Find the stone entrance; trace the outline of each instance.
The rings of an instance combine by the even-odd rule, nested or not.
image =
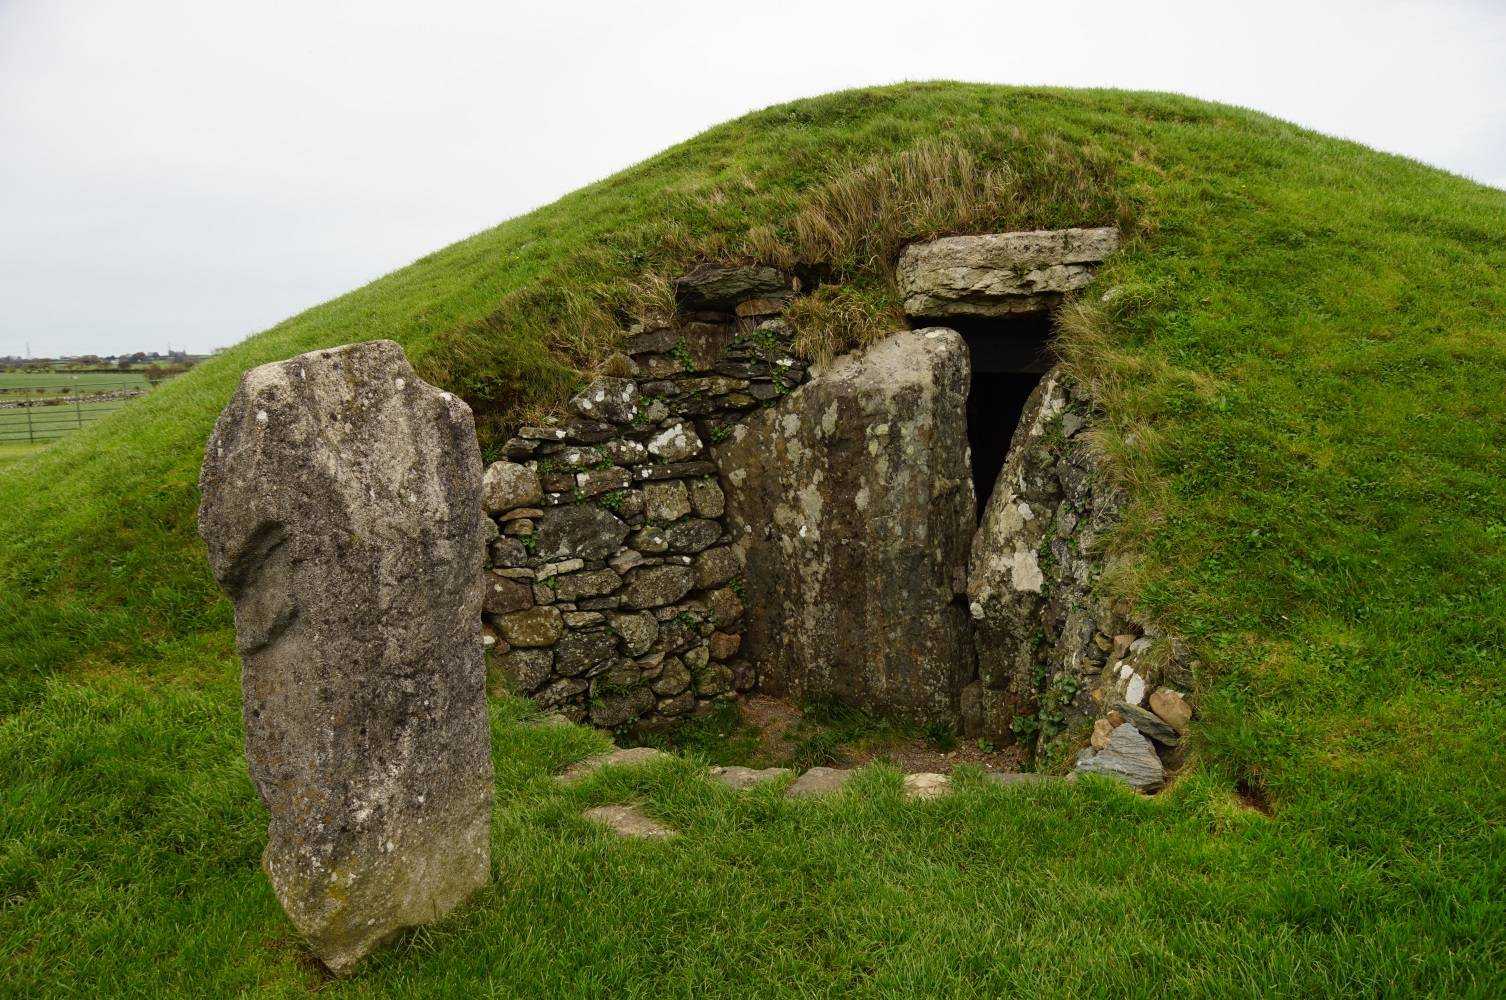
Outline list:
[[[809,371],[794,350],[794,331],[781,315],[800,288],[770,267],[700,267],[676,281],[677,315],[665,325],[635,330],[623,343],[625,377],[600,379],[572,401],[569,419],[521,430],[487,474],[487,630],[508,685],[573,718],[612,729],[671,721],[756,689],[798,700],[829,700],[883,715],[947,724],[1001,742],[1052,717],[1092,718],[1098,708],[1084,701],[1128,626],[1087,605],[1099,564],[1088,552],[1114,518],[1113,498],[1095,494],[1095,459],[1086,441],[1092,403],[1057,375],[1049,346],[1053,310],[1087,283],[1119,239],[1113,228],[949,237],[906,248],[895,269],[910,327]]]
[[[955,317],[944,324],[959,332],[967,346],[970,364],[970,383],[967,394],[966,422],[973,482],[979,520],[993,490],[1029,396],[1056,360],[1050,346],[1052,313],[1045,311],[1002,318]],[[929,325],[926,320],[914,320],[915,326]]]

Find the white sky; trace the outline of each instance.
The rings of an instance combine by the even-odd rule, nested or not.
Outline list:
[[[223,346],[476,231],[536,206],[750,109],[850,86],[933,78],[1170,90],[1252,107],[1506,187],[1506,0],[1054,0],[1050,2],[841,0],[725,5],[709,0],[517,3],[281,0],[0,0],[0,355],[130,351]]]

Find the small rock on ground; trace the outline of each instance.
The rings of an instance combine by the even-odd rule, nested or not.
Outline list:
[[[913,773],[903,776],[904,795],[905,799],[929,799],[938,797],[950,791],[950,780],[947,775],[936,773]]]
[[[669,757],[665,752],[649,747],[638,747],[629,749],[620,749],[586,758],[574,765],[557,777],[560,782],[566,784],[572,784],[580,781],[604,767],[611,765],[634,765]]]
[[[789,768],[773,767],[758,769],[735,765],[712,767],[709,772],[713,779],[735,790],[744,790],[793,772]]]
[[[677,831],[645,814],[634,805],[607,805],[584,810],[582,817],[605,825],[621,836],[643,839],[668,839],[677,835]]]
[[[1160,788],[1165,782],[1164,768],[1151,743],[1127,721],[1115,729],[1107,747],[1101,751],[1084,750],[1076,762],[1075,771],[1079,773],[1098,773],[1121,780],[1138,790],[1149,792]]]
[[[823,767],[814,767],[803,774],[785,791],[788,797],[808,797],[832,793],[841,788],[854,774],[852,770]]]

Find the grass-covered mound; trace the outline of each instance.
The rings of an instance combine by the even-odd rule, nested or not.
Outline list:
[[[932,803],[902,804],[896,775],[877,770],[837,803],[797,803],[708,786],[685,764],[558,789],[547,776],[600,741],[590,732],[518,727],[519,703],[497,705],[495,884],[464,911],[381,956],[331,995],[581,995],[1335,993],[1506,992],[1506,476],[1506,194],[1245,111],[1162,95],[934,84],[845,93],[766,109],[254,336],[104,422],[0,471],[0,984],[22,995],[298,994],[317,982],[257,867],[265,820],[243,765],[230,612],[212,585],[193,528],[200,449],[215,416],[246,367],[317,347],[383,336],[401,341],[424,373],[475,402],[491,441],[518,414],[556,402],[582,371],[606,365],[620,313],[656,308],[666,278],[697,258],[773,260],[831,284],[796,316],[813,354],[869,336],[893,305],[883,268],[903,240],[942,232],[1119,221],[1134,238],[1099,281],[1121,293],[1072,314],[1061,348],[1109,409],[1103,440],[1134,500],[1119,546],[1135,560],[1112,584],[1147,616],[1187,637],[1202,660],[1194,766],[1171,791],[1146,800],[1098,782],[1023,790],[977,788]],[[578,818],[582,807],[630,796],[684,831],[673,844],[622,844]],[[1242,806],[1241,788],[1271,803],[1271,817]]]

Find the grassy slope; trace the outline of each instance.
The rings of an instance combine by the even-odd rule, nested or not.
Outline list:
[[[313,347],[380,335],[401,340],[426,371],[477,398],[546,397],[569,379],[527,322],[497,323],[498,304],[532,287],[617,279],[669,259],[666,218],[692,243],[774,220],[833,169],[937,135],[1054,137],[1108,161],[1146,236],[1104,276],[1126,294],[1077,325],[1067,346],[1113,407],[1109,443],[1140,487],[1128,537],[1142,557],[1127,586],[1144,607],[1191,638],[1204,659],[1199,766],[1170,793],[1144,801],[1099,784],[1011,793],[982,789],[923,806],[895,802],[896,776],[877,773],[840,804],[802,804],[721,794],[677,766],[558,792],[546,775],[593,744],[593,733],[519,728],[514,703],[497,705],[496,883],[461,915],[410,937],[332,994],[827,994],[1132,993],[1506,991],[1506,755],[1502,754],[1506,552],[1506,195],[1246,112],[1159,95],[1032,91],[945,85],[845,94],[759,112],[275,327],[167,385],[124,413],[0,471],[0,920],[1,988],[31,993],[298,993],[314,982],[257,868],[264,820],[240,758],[237,679],[227,612],[206,573],[192,527],[199,451],[215,414],[245,367]],[[686,832],[672,845],[615,844],[575,817],[582,805],[634,795]],[[1264,786],[1278,808],[1274,820],[1238,808],[1230,790],[1235,779]],[[1063,221],[1044,203],[1018,217]]]

